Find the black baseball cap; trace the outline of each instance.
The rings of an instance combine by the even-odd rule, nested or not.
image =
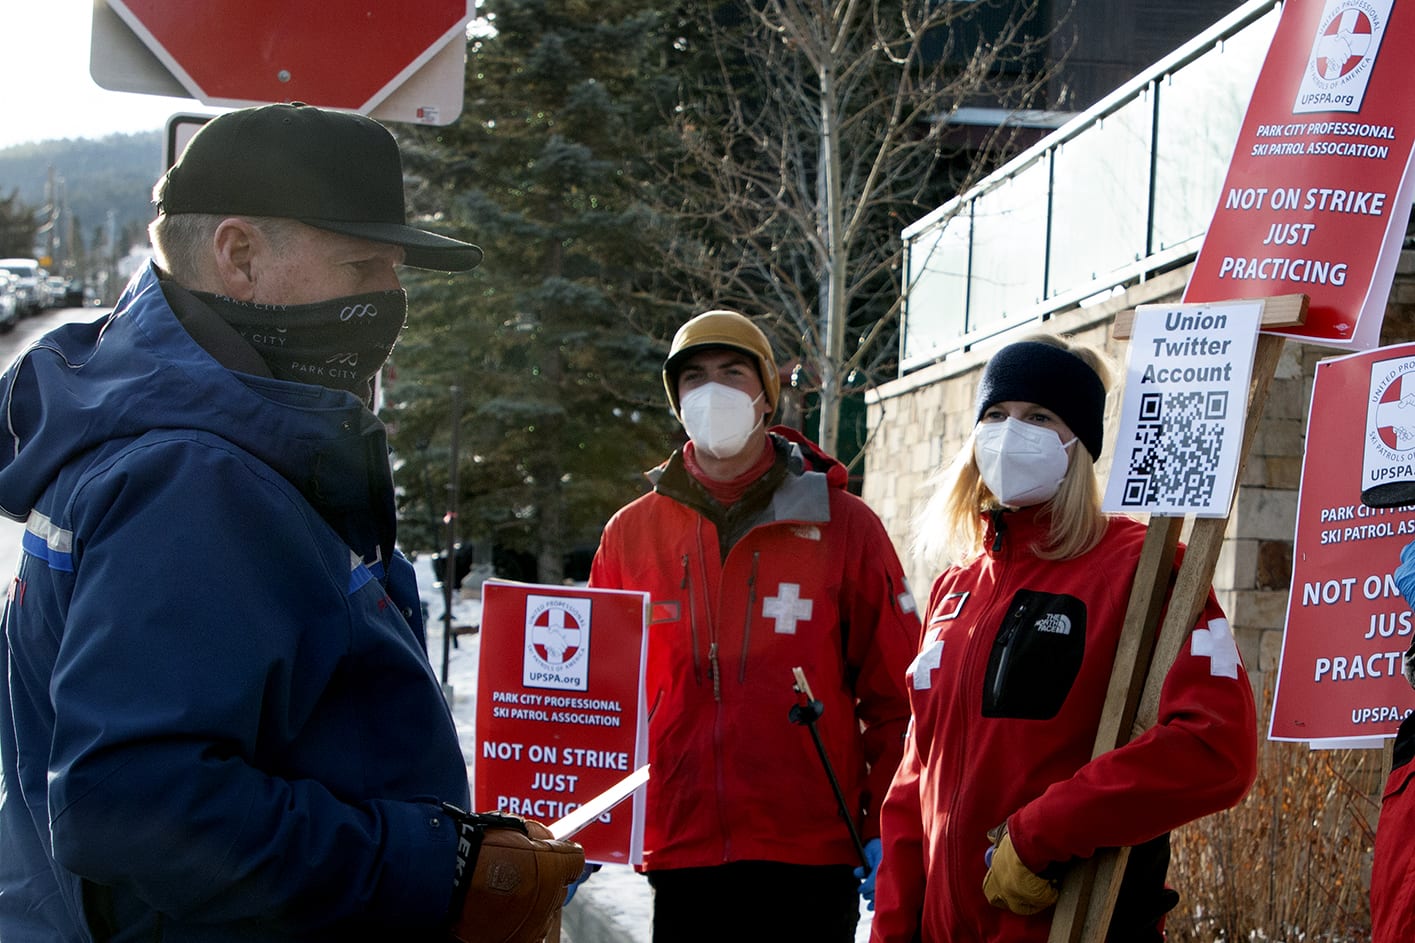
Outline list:
[[[301,103],[281,103],[236,110],[214,117],[195,133],[176,162],[157,183],[152,194],[160,215],[217,214],[289,218],[323,230],[404,247],[406,266],[449,272],[470,270],[482,261],[482,250],[474,245],[407,225],[400,151],[391,133],[377,121],[356,113],[323,109]]]

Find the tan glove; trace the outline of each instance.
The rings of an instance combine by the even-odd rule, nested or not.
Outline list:
[[[990,831],[987,835],[994,845],[989,857],[989,867],[983,882],[983,892],[991,905],[1025,916],[1035,914],[1055,904],[1058,898],[1057,888],[1052,883],[1032,872],[1018,857],[1004,824]]]
[[[562,906],[568,886],[578,878],[585,864],[584,850],[575,842],[554,839],[543,824],[517,816],[498,813],[470,814],[445,806],[457,823],[459,834],[458,859],[451,936],[458,943],[542,943],[555,915]]]

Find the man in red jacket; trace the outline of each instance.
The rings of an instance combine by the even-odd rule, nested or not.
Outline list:
[[[620,510],[606,525],[592,568],[591,586],[647,591],[653,603],[646,676],[652,777],[648,783],[644,865],[654,896],[653,936],[657,943],[733,939],[852,942],[858,920],[862,848],[872,865],[878,861],[878,808],[899,759],[909,712],[903,677],[918,643],[919,621],[897,554],[876,514],[846,487],[846,468],[790,428],[765,426],[779,400],[780,376],[765,336],[746,316],[721,309],[696,316],[677,331],[663,373],[668,399],[691,441],[648,475],[654,489]],[[822,710],[815,725],[827,762],[817,752],[810,731],[792,722],[794,668],[800,668]],[[826,765],[842,791],[852,821],[845,822]]]

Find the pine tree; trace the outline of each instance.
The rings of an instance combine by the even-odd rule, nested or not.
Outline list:
[[[8,197],[0,196],[0,257],[31,257],[35,244],[39,225],[38,218],[39,212],[37,208],[26,204],[20,200],[17,189],[12,191]]]
[[[425,538],[450,476],[451,386],[460,389],[459,536],[534,555],[538,581],[559,582],[569,550],[593,547],[608,516],[643,490],[642,472],[667,456],[677,429],[665,402],[659,373],[665,350],[661,339],[685,316],[657,266],[656,221],[637,196],[637,182],[646,178],[644,159],[662,128],[652,94],[655,70],[662,67],[653,5],[633,0],[592,4],[562,0],[493,0],[484,6],[489,30],[469,45],[465,106],[458,122],[445,128],[400,130],[416,205],[439,213],[423,222],[474,241],[486,251],[484,263],[470,275],[410,279],[411,322],[395,354],[396,380],[387,385],[393,446],[402,463],[404,534]]]

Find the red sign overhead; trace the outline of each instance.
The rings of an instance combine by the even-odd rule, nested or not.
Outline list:
[[[1256,85],[1216,209],[1184,295],[1186,303],[1304,293],[1311,299],[1305,325],[1270,332],[1362,350],[1376,345],[1415,189],[1410,171],[1415,140],[1415,99],[1409,88],[1409,52],[1415,42],[1415,6],[1390,0],[1287,0]]]
[[[193,97],[207,104],[236,106],[269,102],[294,101],[368,113],[451,43],[464,42],[465,28],[475,6],[466,0],[423,0],[410,4],[377,3],[372,0],[206,0],[199,9],[178,0],[109,0],[111,7]]]
[[[1415,616],[1392,578],[1403,548],[1415,538],[1415,507],[1370,507],[1361,498],[1372,483],[1391,484],[1415,480],[1415,442],[1409,415],[1415,402],[1415,344],[1403,344],[1318,362],[1313,383],[1298,508],[1289,601],[1269,739],[1308,741],[1324,746],[1372,746],[1395,734],[1402,719],[1415,707],[1415,696],[1402,673],[1402,658],[1415,632]]]

